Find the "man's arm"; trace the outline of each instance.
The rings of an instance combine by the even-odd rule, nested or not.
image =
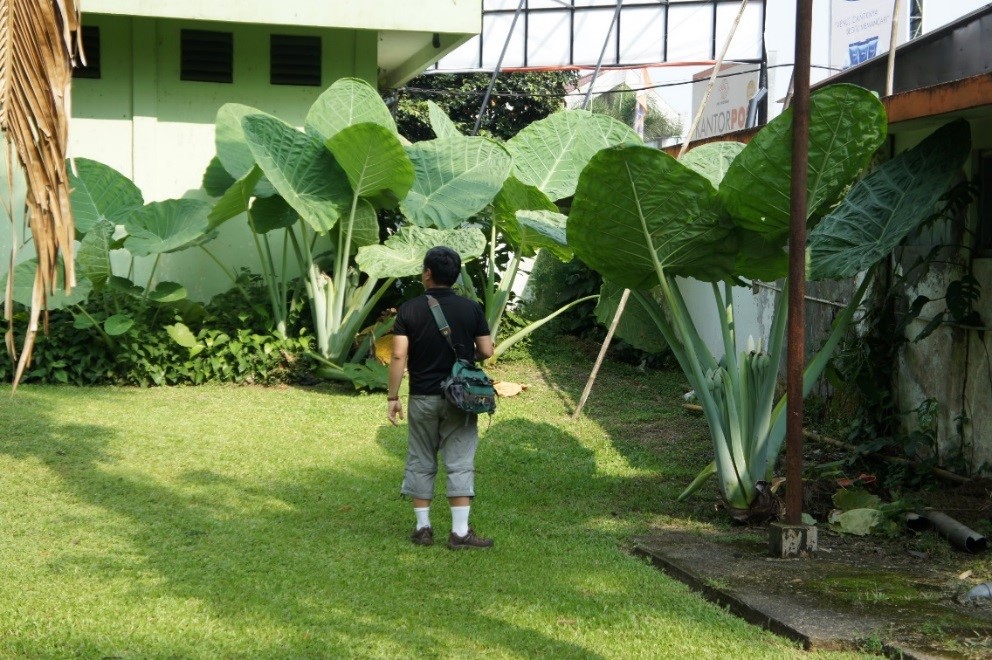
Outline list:
[[[475,361],[483,361],[491,357],[494,351],[493,341],[490,335],[484,335],[475,337]]]
[[[393,335],[392,355],[388,369],[388,381],[387,396],[388,402],[387,415],[391,424],[397,425],[399,420],[403,420],[403,410],[402,403],[399,399],[399,390],[407,364],[409,341],[408,337],[404,335]]]

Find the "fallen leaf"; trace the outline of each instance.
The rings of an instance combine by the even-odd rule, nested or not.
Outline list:
[[[498,395],[501,397],[510,397],[515,396],[528,388],[529,385],[510,382],[496,382],[494,386]]]

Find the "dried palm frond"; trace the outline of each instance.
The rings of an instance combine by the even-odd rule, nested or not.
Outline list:
[[[0,127],[7,139],[8,173],[13,165],[12,151],[16,153],[27,180],[26,208],[38,261],[29,322],[19,359],[13,338],[12,303],[13,255],[5,295],[4,315],[8,322],[6,343],[12,358],[18,361],[14,382],[15,388],[29,362],[41,314],[45,309],[47,296],[57,288],[59,254],[64,264],[64,280],[61,285],[67,293],[75,284],[73,251],[74,229],[65,164],[67,146],[72,66],[80,48],[81,27],[78,0],[0,0]]]

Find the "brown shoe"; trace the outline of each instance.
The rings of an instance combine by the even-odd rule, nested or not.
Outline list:
[[[473,529],[470,526],[465,536],[458,536],[452,532],[449,536],[448,544],[448,548],[453,550],[462,549],[487,549],[493,547],[494,541],[491,539],[482,538],[476,535]]]
[[[423,546],[432,546],[434,541],[433,533],[433,529],[428,526],[418,529],[416,529],[411,536],[412,543]]]

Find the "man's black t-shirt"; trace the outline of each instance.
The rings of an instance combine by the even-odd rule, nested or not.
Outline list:
[[[473,300],[457,295],[451,288],[430,288],[427,293],[400,305],[393,329],[394,334],[409,337],[408,368],[410,376],[410,393],[416,395],[430,395],[441,394],[440,382],[450,374],[455,358],[451,348],[439,330],[429,307],[426,295],[430,295],[437,299],[451,330],[451,338],[460,359],[474,360],[475,337],[490,335],[490,331],[481,306]]]

